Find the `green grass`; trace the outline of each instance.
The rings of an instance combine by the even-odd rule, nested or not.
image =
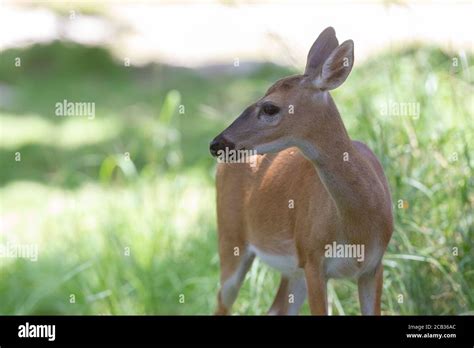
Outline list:
[[[6,91],[0,107],[0,214],[0,243],[36,243],[39,247],[38,262],[15,258],[0,258],[0,314],[210,314],[214,308],[219,276],[215,226],[214,162],[208,154],[208,142],[275,80],[296,71],[268,64],[249,75],[204,75],[196,71],[153,64],[142,67],[125,67],[104,49],[57,42],[47,45],[2,52],[0,63],[0,83]],[[385,276],[382,308],[385,314],[464,314],[474,312],[474,285],[473,170],[472,147],[474,136],[472,117],[474,113],[472,55],[464,59],[433,47],[413,47],[385,53],[357,66],[346,83],[334,96],[352,138],[366,142],[381,159],[390,182],[395,209],[395,231],[384,260]],[[270,307],[278,282],[278,274],[257,261],[250,271],[234,308],[238,314],[262,314]],[[335,314],[359,314],[355,282],[330,281],[329,291],[331,311]],[[93,119],[54,117],[54,104],[64,100],[96,102],[96,115]],[[380,105],[388,100],[420,103],[420,118],[382,115]],[[407,201],[408,209],[397,209],[398,200]],[[22,67],[14,68],[14,57],[22,57]],[[459,67],[452,67],[452,57],[459,58]],[[184,115],[179,113],[179,104],[185,107]],[[16,152],[21,153],[21,161],[15,161]],[[306,304],[302,313],[310,313]]]

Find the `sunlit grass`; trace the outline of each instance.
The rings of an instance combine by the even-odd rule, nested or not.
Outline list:
[[[39,259],[36,263],[28,260],[2,259],[2,281],[0,287],[5,293],[0,307],[0,312],[29,313],[46,311],[80,313],[118,313],[127,312],[127,308],[123,307],[121,298],[133,297],[135,305],[142,303],[140,313],[165,312],[162,306],[169,309],[174,305],[178,308],[178,294],[187,294],[187,289],[194,284],[192,279],[209,279],[207,268],[211,270],[217,285],[217,260],[214,256],[213,206],[199,203],[212,201],[213,191],[207,180],[196,175],[189,177],[161,178],[150,183],[137,182],[130,188],[103,187],[99,185],[87,185],[73,192],[49,188],[39,184],[17,183],[9,185],[2,190],[2,199],[10,203],[2,208],[2,243],[37,243],[39,248]],[[34,291],[22,293],[23,298],[16,292],[7,290],[12,289],[21,281],[27,281],[37,285]],[[196,264],[195,252],[204,271],[199,274],[197,269],[189,266]],[[108,294],[106,299],[98,298],[92,301],[93,294]],[[17,197],[39,197],[27,203]],[[76,304],[69,304],[70,294],[76,294]],[[103,301],[113,303],[112,308],[103,308]],[[193,302],[193,296],[189,293],[188,302]],[[192,278],[185,276],[194,272]],[[153,301],[146,300],[151,296]],[[160,294],[166,294],[164,299]]]
[[[74,148],[86,145],[91,145],[112,140],[119,135],[122,129],[123,125],[116,120],[109,118],[99,118],[90,120],[69,118],[60,123],[54,123],[47,120],[36,115],[24,115],[20,117],[8,115],[0,115],[0,123],[3,129],[8,131],[2,132],[2,136],[0,140],[0,148],[9,149],[16,149],[22,146],[30,144],[46,145],[64,148]]]

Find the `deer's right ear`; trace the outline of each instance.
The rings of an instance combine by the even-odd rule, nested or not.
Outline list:
[[[340,86],[347,78],[352,69],[354,61],[354,44],[352,40],[347,40],[334,50],[326,60],[323,65],[319,73],[313,81],[313,85],[318,88],[324,90],[331,90]]]
[[[305,75],[316,75],[319,71],[321,69],[322,65],[330,55],[339,45],[335,32],[334,28],[329,27],[322,31],[321,33],[313,44],[308,54],[306,67],[305,71]]]

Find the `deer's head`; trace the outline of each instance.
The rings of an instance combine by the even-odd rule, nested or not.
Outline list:
[[[336,88],[344,82],[352,69],[354,58],[352,40],[348,40],[339,45],[333,27],[328,27],[319,36],[310,49],[304,74],[283,78],[270,87],[262,98],[246,108],[237,119],[211,142],[210,149],[212,155],[217,156],[220,150],[252,150],[256,150],[258,154],[277,152],[292,146],[297,146],[303,142],[307,136],[317,138],[318,134],[307,134],[311,132],[327,132],[326,124],[332,100],[329,96],[328,91]]]

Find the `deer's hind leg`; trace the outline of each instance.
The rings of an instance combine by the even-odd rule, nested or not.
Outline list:
[[[268,313],[270,315],[298,315],[301,306],[304,302],[307,294],[306,283],[303,276],[290,276],[282,275],[280,285],[273,303]]]
[[[374,271],[368,273],[361,276],[358,281],[358,288],[359,298],[361,309],[362,315],[381,315],[381,300],[383,284],[383,266],[381,262],[377,266]]]

